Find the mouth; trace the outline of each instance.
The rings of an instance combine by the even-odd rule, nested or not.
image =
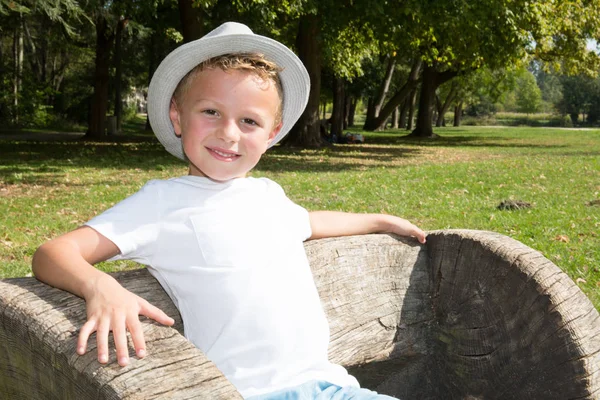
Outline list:
[[[235,152],[228,151],[223,149],[206,147],[206,148],[211,155],[215,158],[222,161],[226,161],[229,162],[234,161],[240,157],[241,157],[241,155]]]

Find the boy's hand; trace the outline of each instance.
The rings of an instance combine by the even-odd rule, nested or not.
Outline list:
[[[426,243],[426,236],[425,232],[415,225],[408,221],[404,219],[397,217],[393,216],[389,216],[390,221],[389,222],[390,225],[388,229],[389,232],[394,233],[401,236],[411,236],[416,238],[422,244]]]
[[[85,354],[89,336],[96,331],[98,359],[99,363],[107,363],[109,358],[109,345],[108,341],[109,331],[112,330],[119,366],[126,366],[129,362],[129,354],[127,340],[127,329],[130,333],[133,341],[136,354],[139,358],[143,358],[146,354],[145,342],[139,315],[144,315],[162,324],[170,326],[174,324],[174,320],[168,316],[162,311],[145,300],[122,287],[114,278],[108,275],[103,275],[93,282],[89,290],[84,295],[86,302],[88,320],[81,328],[77,344],[77,352],[81,355]]]

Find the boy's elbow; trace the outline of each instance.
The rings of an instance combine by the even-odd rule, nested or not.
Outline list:
[[[35,277],[38,278],[42,272],[43,266],[47,261],[48,257],[48,249],[51,245],[51,242],[46,242],[37,248],[32,257],[32,272]]]

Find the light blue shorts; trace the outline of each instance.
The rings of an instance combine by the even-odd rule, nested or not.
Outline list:
[[[367,389],[354,387],[341,387],[322,381],[310,381],[301,385],[271,393],[251,397],[246,400],[398,400],[389,396],[378,394]]]

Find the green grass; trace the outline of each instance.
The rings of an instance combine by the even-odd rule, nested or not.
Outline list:
[[[359,212],[382,212],[403,216],[426,229],[461,228],[491,230],[510,236],[538,250],[568,273],[600,310],[600,205],[593,205],[600,201],[600,130],[576,130],[541,128],[498,128],[463,127],[437,129],[441,139],[421,141],[404,138],[404,131],[389,131],[382,133],[365,133],[366,145],[338,145],[315,150],[276,148],[268,152],[251,175],[268,177],[280,183],[292,199],[310,210],[325,209]],[[129,142],[111,143],[0,141],[0,278],[24,276],[30,273],[31,254],[43,241],[74,228],[141,187],[147,180],[185,174],[187,167],[164,151],[156,141],[147,137]],[[499,211],[496,206],[506,199],[522,200],[532,203],[533,208],[517,211]],[[134,267],[132,263],[105,263],[100,267],[109,270]]]

